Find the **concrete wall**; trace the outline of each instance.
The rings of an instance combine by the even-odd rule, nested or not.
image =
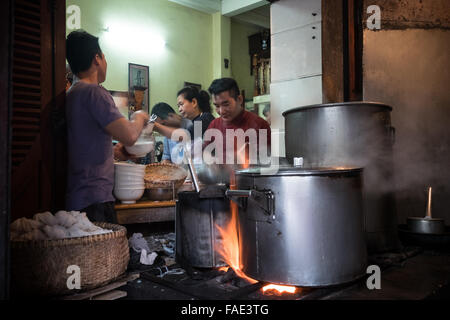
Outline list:
[[[284,118],[281,114],[286,110],[304,105],[322,103],[321,29],[321,0],[306,0],[302,1],[292,0],[283,0],[271,4],[271,101],[272,155],[285,156],[284,127]]]
[[[426,205],[426,187],[433,186],[433,197],[432,206],[434,216],[446,219],[446,223],[450,225],[450,137],[450,74],[449,70],[450,60],[450,0],[424,0],[374,1],[366,1],[366,5],[379,4],[382,11],[381,31],[364,30],[364,51],[363,55],[364,71],[364,99],[383,102],[393,106],[392,123],[396,130],[396,140],[394,148],[395,190],[399,222],[405,224],[407,216],[424,216]]]

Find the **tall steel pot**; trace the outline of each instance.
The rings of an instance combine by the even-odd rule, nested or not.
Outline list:
[[[217,227],[224,229],[229,223],[231,218],[230,209],[230,200],[224,196],[224,190],[218,190],[218,191],[206,196],[193,191],[179,192],[176,204],[175,230],[176,232],[176,258],[177,262],[186,267],[196,267],[209,268],[222,266],[226,265],[220,253],[223,252],[223,239]]]
[[[283,113],[285,120],[285,138],[286,156],[291,163],[294,157],[304,157],[304,165],[317,166],[353,166],[364,167],[364,188],[365,230],[369,252],[376,252],[385,251],[397,248],[398,244],[397,231],[397,220],[395,209],[394,195],[392,189],[393,182],[392,165],[392,148],[395,137],[390,115],[392,108],[386,104],[367,102],[350,102],[305,106],[289,110]]]
[[[349,169],[298,169],[290,167],[283,167],[275,174],[264,174],[258,168],[237,171],[236,176],[238,190],[227,190],[226,195],[239,203],[239,224],[240,264],[244,273],[257,280],[289,285],[316,287],[335,285],[356,280],[365,274],[367,255],[363,227],[361,168]]]

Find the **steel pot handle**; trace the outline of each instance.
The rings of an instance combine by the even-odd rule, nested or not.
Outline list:
[[[243,197],[247,198],[251,196],[252,190],[235,190],[227,189],[225,193],[226,196],[230,198],[235,197]]]
[[[275,198],[274,194],[271,190],[267,190],[259,191],[254,189],[246,190],[236,190],[226,189],[225,195],[233,201],[241,205],[241,204],[232,198],[249,198],[255,201],[258,206],[262,208],[266,214],[270,215],[275,220]]]
[[[240,207],[246,210],[247,202],[246,200],[251,196],[251,190],[235,190],[227,189],[225,192],[225,196],[235,203]]]

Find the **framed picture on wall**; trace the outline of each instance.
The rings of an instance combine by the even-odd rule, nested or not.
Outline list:
[[[129,105],[129,95],[128,91],[115,91],[111,90],[109,91],[114,101],[116,106],[123,115],[127,118],[129,117],[129,109],[128,111]]]
[[[129,108],[129,112],[130,116],[134,111],[142,110],[148,113],[149,111],[149,66],[140,65],[132,63],[128,63],[128,80]]]

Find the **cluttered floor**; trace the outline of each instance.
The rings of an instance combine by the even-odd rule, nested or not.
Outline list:
[[[376,265],[380,267],[381,273],[381,280],[378,288],[369,289],[367,284],[371,275],[370,273],[355,282],[333,287],[321,288],[310,288],[294,287],[294,292],[281,292],[267,287],[268,283],[261,282],[251,283],[240,277],[230,268],[202,269],[179,265],[175,259],[175,234],[171,229],[145,235],[134,233],[130,237],[130,262],[128,270],[129,275],[136,276],[119,289],[127,293],[120,299],[133,300],[316,300],[339,300],[343,299],[358,300],[407,300],[440,299],[449,298],[450,278],[450,249],[441,247],[437,250],[429,247],[411,246],[404,246],[397,251],[369,256],[369,265]]]

